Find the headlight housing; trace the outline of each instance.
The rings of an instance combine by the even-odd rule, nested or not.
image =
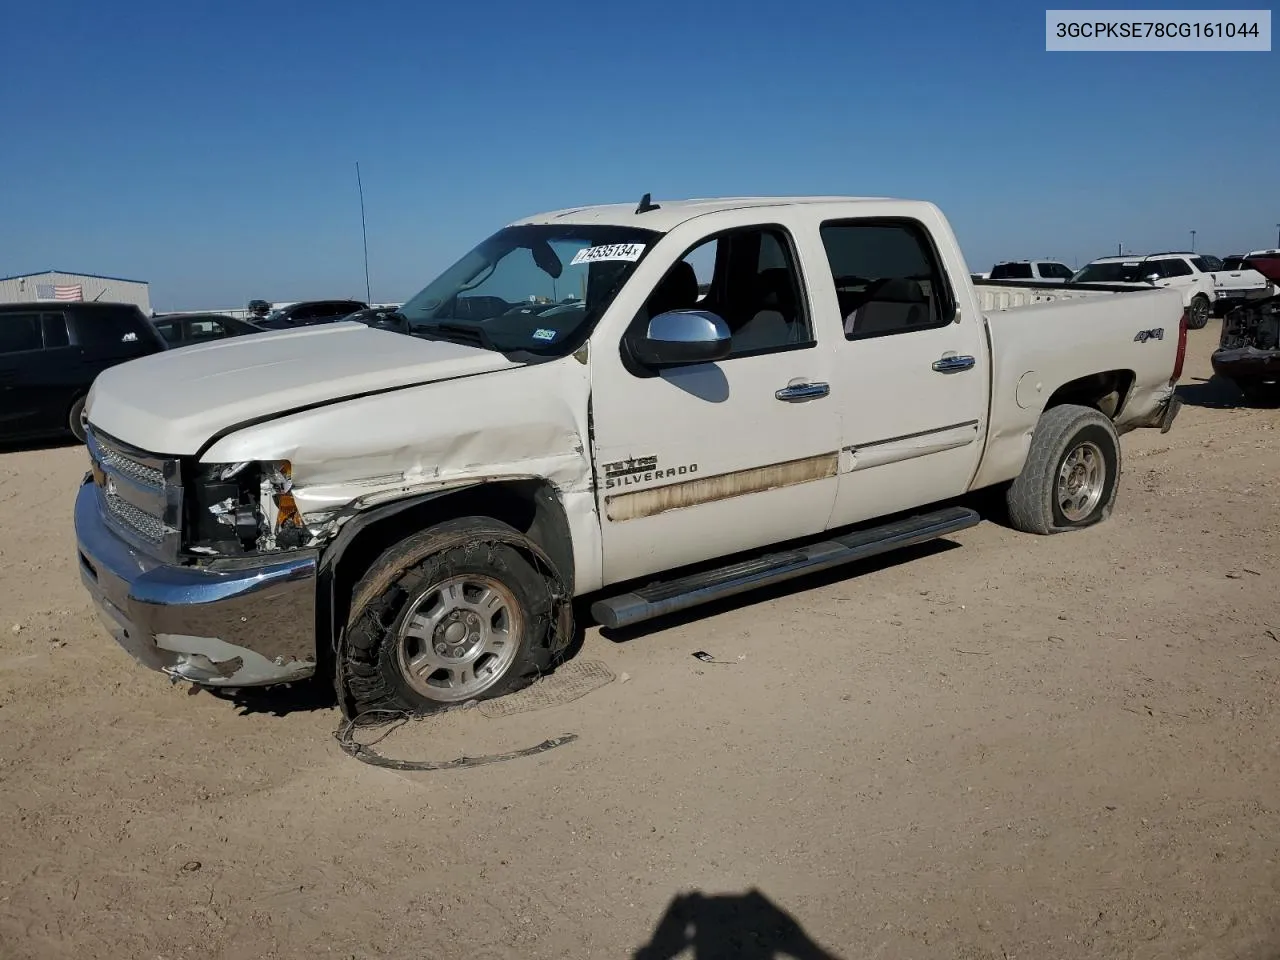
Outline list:
[[[307,543],[311,538],[292,495],[291,464],[285,460],[197,465],[188,503],[187,548],[192,553],[210,555],[238,555],[294,549]]]

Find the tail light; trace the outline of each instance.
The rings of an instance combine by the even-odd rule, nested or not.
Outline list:
[[[1170,383],[1176,384],[1182,375],[1186,353],[1188,332],[1188,310],[1185,308],[1180,320],[1178,345],[1175,364]]]

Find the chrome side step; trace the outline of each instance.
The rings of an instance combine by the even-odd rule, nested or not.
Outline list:
[[[981,521],[974,509],[951,507],[870,528],[863,529],[832,539],[664,582],[657,582],[621,595],[596,601],[590,608],[593,618],[603,626],[616,629],[761,587],[931,540],[971,527]]]

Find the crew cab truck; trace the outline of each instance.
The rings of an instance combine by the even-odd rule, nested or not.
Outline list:
[[[616,628],[799,574],[951,533],[979,522],[974,510],[945,504],[976,488],[1004,487],[1013,525],[1037,535],[1073,530],[1104,520],[1117,497],[1122,431],[1172,425],[1186,333],[1186,312],[1176,290],[974,284],[948,222],[929,202],[838,197],[656,202],[639,204],[585,207],[524,218],[487,238],[400,308],[416,333],[407,336],[348,322],[223,340],[133,362],[99,376],[88,402],[90,467],[75,504],[80,573],[114,636],[144,664],[202,685],[233,687],[289,682],[317,672],[334,678],[349,716],[375,708],[424,711],[509,692],[552,666],[572,635],[572,599],[591,594],[596,620]],[[558,308],[476,317],[467,299],[562,303]]]

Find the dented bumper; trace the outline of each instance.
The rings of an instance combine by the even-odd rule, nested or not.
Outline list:
[[[190,566],[162,564],[124,541],[103,522],[97,487],[88,481],[79,490],[74,512],[80,574],[108,631],[139,663],[172,676],[209,686],[234,687],[270,685],[302,679],[315,672],[315,612],[317,552],[304,550],[270,560]]]

